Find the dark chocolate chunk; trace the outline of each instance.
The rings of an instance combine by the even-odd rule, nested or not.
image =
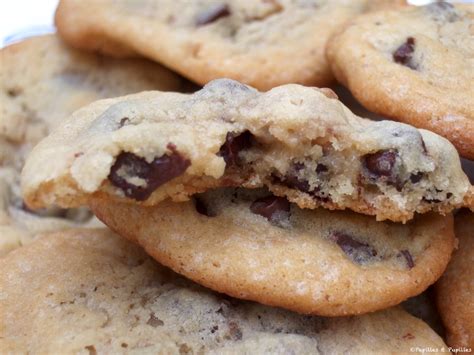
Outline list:
[[[264,217],[270,221],[274,220],[278,215],[288,215],[290,211],[290,204],[286,198],[274,196],[270,196],[262,198],[256,200],[251,204],[250,209],[253,213],[260,215]]]
[[[120,120],[119,124],[119,128],[121,128],[126,125],[130,122],[130,119],[128,117],[124,117]]]
[[[239,156],[239,153],[244,150],[251,148],[253,141],[253,135],[249,131],[245,131],[239,134],[232,132],[228,132],[226,136],[226,141],[221,147],[219,151],[218,155],[223,157],[227,165],[236,166],[240,164],[241,160]]]
[[[336,243],[351,260],[359,264],[363,264],[368,262],[371,259],[377,256],[377,251],[372,247],[368,244],[357,241],[347,234],[339,231],[336,231],[331,234],[329,238]]]
[[[166,147],[172,152],[169,155],[165,154],[149,163],[144,159],[132,153],[126,152],[119,154],[109,174],[108,178],[113,185],[121,189],[127,197],[140,201],[146,200],[151,194],[155,190],[160,186],[169,181],[183,174],[190,165],[190,161],[184,157],[177,151],[175,146],[171,143]],[[142,180],[138,186],[128,180],[138,178]]]
[[[195,22],[197,26],[201,26],[209,24],[214,22],[221,18],[226,17],[231,15],[230,9],[228,5],[224,3],[219,4],[214,4],[209,7],[202,12],[197,15]]]
[[[408,37],[404,43],[397,48],[397,49],[393,54],[393,60],[397,63],[404,65],[412,69],[416,69],[416,65],[412,62],[412,56],[415,49],[415,39],[412,37]]]
[[[394,175],[393,168],[394,168],[397,156],[397,152],[390,150],[384,150],[372,154],[368,154],[363,157],[364,161],[364,165],[371,175],[375,177],[391,177]]]
[[[330,197],[320,191],[320,187],[318,185],[312,189],[308,181],[300,177],[298,173],[301,170],[305,167],[303,163],[294,163],[283,178],[275,175],[272,176],[274,180],[290,188],[293,188],[306,193],[314,197],[318,200],[323,202],[327,202],[331,201]],[[318,164],[316,170],[316,174],[321,174],[327,172],[328,170],[326,166],[322,164]]]
[[[194,199],[195,207],[197,212],[202,215],[209,217],[215,217],[217,214],[209,208],[209,207],[205,200],[200,197],[195,195],[193,199]]]
[[[325,164],[318,163],[316,169],[316,173],[318,173],[318,174],[327,172],[328,170],[327,166],[323,165]]]
[[[406,263],[409,269],[413,268],[415,266],[414,261],[411,254],[408,250],[402,250],[401,252],[400,250],[400,255],[404,257],[406,261]]]
[[[415,174],[411,174],[410,177],[410,181],[414,184],[418,183],[423,177],[425,175],[421,172],[419,172]]]
[[[308,193],[310,192],[310,186],[308,181],[303,179],[298,176],[298,172],[304,168],[304,164],[300,163],[295,163],[289,170],[284,177],[279,180],[288,187],[297,189],[297,190]]]

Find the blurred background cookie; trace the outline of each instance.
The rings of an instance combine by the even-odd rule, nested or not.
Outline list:
[[[19,175],[26,157],[34,145],[43,138],[76,109],[95,100],[139,91],[156,89],[165,90],[180,90],[185,80],[157,64],[144,60],[135,59],[125,60],[109,58],[89,53],[83,53],[65,46],[56,35],[45,35],[31,38],[1,49],[0,66],[0,230],[0,255],[29,239],[37,232],[60,229],[76,225],[87,225],[93,216],[85,209],[67,210],[55,207],[33,211],[24,204],[21,196],[19,184]]]
[[[474,213],[464,210],[456,215],[455,220],[455,233],[459,241],[458,250],[455,251],[446,271],[436,285],[437,297],[437,304],[447,332],[447,342],[451,347],[460,348],[467,348],[474,349],[474,241]]]
[[[474,25],[474,5],[454,5],[444,2],[439,2],[424,7],[399,9],[376,12],[358,17],[351,22],[328,42],[328,60],[337,79],[346,86],[361,103],[370,110],[388,117],[422,128],[426,128],[446,137],[455,145],[462,156],[474,159],[474,64],[472,60],[474,53],[474,42],[472,38],[472,29]]]

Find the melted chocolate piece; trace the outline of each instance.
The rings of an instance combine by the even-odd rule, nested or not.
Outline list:
[[[198,27],[199,26],[207,25],[216,21],[221,18],[223,18],[231,15],[230,9],[228,5],[224,3],[221,4],[215,4],[211,6],[202,12],[197,15],[195,23]]]
[[[394,175],[393,168],[394,168],[397,156],[397,152],[390,150],[384,150],[372,154],[368,154],[363,157],[364,161],[364,165],[373,177],[379,178],[380,177],[391,177]]]
[[[288,171],[283,178],[273,175],[274,180],[279,182],[290,188],[296,189],[302,192],[304,192],[312,196],[316,199],[323,202],[327,202],[331,201],[330,197],[320,193],[320,187],[316,187],[311,190],[310,185],[308,181],[298,176],[298,172],[305,167],[303,163],[295,163]],[[322,174],[328,171],[328,168],[322,164],[318,164],[315,172],[318,174]]]
[[[290,204],[286,198],[274,196],[270,196],[262,198],[256,200],[251,204],[250,209],[252,213],[260,215],[264,217],[270,221],[274,220],[277,215],[275,214],[284,215],[288,215],[290,211]]]
[[[421,172],[419,172],[415,174],[411,174],[410,177],[410,181],[414,184],[418,183],[423,177],[425,175]]]
[[[124,117],[120,120],[119,124],[119,128],[121,128],[128,124],[130,121],[130,119],[128,117]]]
[[[365,264],[371,259],[377,256],[377,251],[372,247],[368,244],[357,241],[347,234],[339,231],[336,231],[331,234],[329,238],[336,243],[351,260],[358,264]]]
[[[408,250],[402,250],[401,252],[400,250],[400,255],[404,257],[406,261],[406,263],[409,269],[413,268],[415,266],[414,261],[411,254]]]
[[[228,132],[226,136],[226,141],[221,147],[219,151],[218,155],[223,157],[227,165],[236,166],[240,164],[241,160],[239,156],[239,153],[244,150],[251,148],[253,141],[253,135],[249,131],[245,131],[239,134],[232,132]]]
[[[316,173],[319,174],[323,173],[328,172],[328,168],[324,164],[318,163],[316,169]]]
[[[276,178],[279,180],[285,185],[290,188],[294,188],[298,190],[303,192],[310,193],[310,186],[308,181],[298,177],[298,172],[304,168],[304,164],[300,163],[295,163],[283,178]]]
[[[203,199],[198,196],[195,195],[194,198],[195,207],[197,212],[202,215],[209,217],[215,217],[217,214],[209,208],[208,204]]]
[[[171,152],[171,154],[162,156],[153,160],[150,164],[145,159],[128,152],[123,152],[117,157],[108,177],[111,183],[122,190],[126,196],[134,199],[140,201],[146,200],[158,187],[171,180],[183,174],[190,165],[190,160],[186,159],[177,151],[175,146],[170,143],[167,147]],[[137,186],[128,180],[133,178],[138,178],[144,180]]]
[[[401,64],[408,67],[412,69],[416,69],[416,65],[412,63],[412,56],[415,49],[415,39],[412,37],[408,37],[406,41],[406,42],[399,46],[395,52],[393,54],[393,60],[397,63]]]

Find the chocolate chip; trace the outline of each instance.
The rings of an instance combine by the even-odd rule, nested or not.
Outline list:
[[[10,88],[8,89],[7,90],[7,94],[8,96],[13,98],[19,96],[22,92],[23,90],[19,88]]]
[[[372,247],[368,244],[357,241],[347,234],[339,231],[334,231],[329,237],[329,239],[335,242],[351,260],[359,264],[363,264],[376,256],[377,256],[377,251]]]
[[[408,37],[404,43],[398,47],[396,51],[393,54],[393,60],[397,63],[404,65],[412,69],[416,69],[416,65],[412,62],[412,56],[415,49],[415,39],[412,37]]]
[[[119,128],[121,128],[126,125],[130,122],[130,119],[128,117],[124,117],[120,120],[119,124]]]
[[[253,135],[249,131],[245,131],[239,134],[235,132],[228,132],[226,136],[226,141],[221,147],[219,151],[218,155],[223,157],[225,162],[229,166],[236,166],[240,164],[241,160],[239,156],[239,153],[244,150],[248,149],[252,146],[253,142]]]
[[[290,204],[286,198],[274,196],[270,196],[262,198],[256,200],[251,204],[250,209],[254,214],[260,215],[271,221],[280,216],[288,215],[290,211]]]
[[[168,155],[166,154],[148,163],[145,159],[128,152],[123,152],[117,157],[108,177],[111,183],[122,190],[126,196],[134,199],[140,201],[146,200],[151,194],[155,190],[160,186],[169,181],[183,174],[190,165],[190,161],[182,156],[176,149],[174,145],[170,143],[167,147],[172,153]],[[132,182],[133,179],[142,180]]]
[[[320,187],[318,185],[312,189],[309,183],[306,179],[299,177],[299,171],[305,168],[304,163],[294,163],[283,178],[276,175],[272,175],[273,179],[277,182],[282,184],[290,188],[296,189],[302,192],[304,192],[312,196],[316,199],[323,202],[330,202],[331,198],[320,191]],[[321,174],[328,171],[328,168],[322,164],[318,164],[316,168],[316,173]]]
[[[209,207],[205,200],[200,197],[195,195],[193,199],[194,199],[195,207],[197,212],[202,215],[209,217],[215,217],[217,214],[209,208]]]
[[[223,18],[231,15],[230,9],[228,5],[224,3],[219,4],[214,4],[202,12],[197,15],[195,23],[197,26],[201,26],[209,24],[214,22],[221,18]]]
[[[283,178],[276,178],[288,187],[293,188],[303,192],[310,193],[310,186],[308,181],[299,177],[298,172],[304,168],[304,164],[300,163],[294,163]]]
[[[419,172],[415,174],[411,174],[410,177],[410,181],[414,184],[418,183],[423,177],[425,175],[421,172]]]
[[[318,163],[316,169],[316,173],[318,173],[318,174],[327,172],[328,170],[327,166],[323,165],[325,164]]]
[[[413,268],[415,266],[411,253],[407,250],[402,250],[399,255],[403,256],[405,258],[406,262],[407,265],[409,269]]]
[[[393,177],[393,171],[398,153],[396,151],[388,150],[384,150],[376,153],[364,155],[363,159],[364,165],[371,175],[375,177]]]

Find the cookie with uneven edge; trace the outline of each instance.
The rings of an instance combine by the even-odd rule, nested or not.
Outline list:
[[[68,0],[60,2],[56,15],[56,24],[60,35],[70,44],[79,48],[99,51],[118,56],[139,54],[157,61],[202,85],[214,79],[225,77],[232,78],[265,90],[282,84],[293,83],[320,86],[327,85],[333,78],[324,53],[327,41],[331,34],[348,20],[359,14],[372,9],[400,4],[405,1],[377,1],[361,0],[343,1],[311,0],[307,1],[277,0],[255,0],[251,1],[231,0],[178,1],[166,0],[142,0],[138,1],[120,0],[84,1]]]
[[[464,210],[455,216],[455,235],[459,241],[458,250],[455,251],[446,271],[436,285],[437,297],[437,304],[442,318],[447,331],[447,342],[451,347],[460,348],[470,348],[472,352],[474,349],[474,281],[473,277],[474,273],[474,213]]]
[[[392,121],[375,122],[355,116],[340,102],[331,90],[292,85],[285,85],[263,93],[232,80],[220,79],[212,82],[194,94],[151,92],[96,102],[76,112],[59,128],[37,146],[26,163],[22,179],[25,201],[33,207],[43,207],[55,203],[64,207],[79,206],[93,197],[152,206],[168,198],[177,201],[187,200],[191,194],[222,186],[267,187],[279,196],[285,196],[303,208],[351,209],[357,212],[377,216],[379,220],[408,221],[417,212],[424,213],[432,210],[447,214],[454,208],[463,205],[474,192],[461,167],[457,152],[447,140],[430,132]]]
[[[474,5],[452,5],[448,3],[440,2],[426,6],[376,12],[358,17],[330,40],[327,53],[329,62],[337,79],[351,90],[354,96],[369,110],[418,127],[428,129],[449,139],[456,147],[461,155],[474,160],[474,60],[474,42],[473,38],[474,18]]]
[[[81,52],[67,47],[54,35],[34,37],[4,48],[0,52],[0,255],[31,239],[36,232],[61,229],[72,226],[85,225],[92,217],[91,213],[82,209],[66,210],[55,207],[38,211],[29,210],[23,203],[20,192],[20,172],[26,156],[34,145],[51,131],[65,118],[77,109],[96,100],[150,89],[171,90],[179,90],[184,80],[157,64],[144,60],[118,60]]]
[[[398,308],[394,308],[364,316],[341,318],[310,317],[249,302],[238,301],[209,291],[175,274],[156,263],[138,247],[104,230],[73,230],[45,236],[24,247],[13,252],[0,262],[0,283],[3,287],[0,302],[0,348],[8,353],[129,353],[134,352],[160,354],[190,353],[223,354],[249,353],[268,354],[317,354],[355,352],[405,353],[415,346],[437,348],[446,347],[442,339],[423,322]]]
[[[376,222],[373,218],[351,212],[301,209],[282,198],[271,195],[266,191],[227,188],[210,191],[196,196],[195,201],[181,203],[165,202],[155,207],[143,207],[130,204],[109,203],[103,200],[92,201],[91,208],[99,219],[121,235],[139,244],[159,262],[205,286],[238,298],[246,299],[303,313],[330,316],[361,314],[393,306],[412,296],[419,294],[440,277],[448,262],[454,245],[454,236],[451,216],[442,217],[435,214],[424,214],[406,225],[389,222]]]

